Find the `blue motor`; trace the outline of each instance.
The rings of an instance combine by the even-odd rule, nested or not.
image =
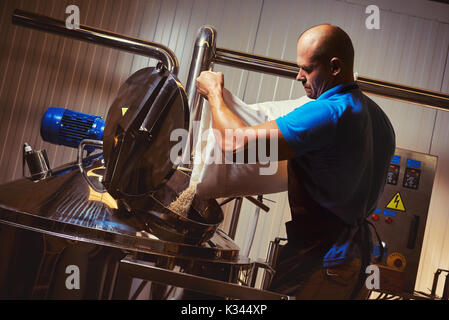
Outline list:
[[[43,140],[54,144],[77,148],[83,139],[103,140],[105,121],[99,116],[92,115],[62,108],[49,107],[42,118],[41,127],[41,135]],[[92,152],[95,147],[86,147],[87,152]]]

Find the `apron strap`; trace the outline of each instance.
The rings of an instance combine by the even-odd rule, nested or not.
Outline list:
[[[371,233],[369,227],[370,225],[374,230],[375,234],[379,243],[380,249],[380,254],[379,261],[381,260],[384,254],[384,249],[382,244],[381,239],[374,225],[368,220],[364,220],[360,227],[361,237],[361,267],[358,279],[356,284],[351,294],[350,298],[351,300],[355,299],[358,294],[363,286],[366,278],[366,269],[371,261],[371,254],[372,250],[371,241]]]

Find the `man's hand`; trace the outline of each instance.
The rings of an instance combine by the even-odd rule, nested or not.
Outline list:
[[[258,140],[262,140],[268,145],[273,138],[277,140],[270,143],[276,143],[277,154],[273,156],[278,160],[287,160],[296,156],[290,149],[287,143],[274,120],[261,124],[255,126],[249,127],[235,114],[228,108],[223,98],[224,78],[222,72],[203,71],[197,79],[197,91],[201,94],[207,97],[212,114],[212,123],[215,134],[219,133],[216,137],[218,144],[225,153],[229,151],[236,153],[242,150],[245,152],[245,159],[249,159],[248,152],[248,145],[254,142],[258,145]]]
[[[221,96],[223,92],[224,82],[224,77],[221,72],[203,71],[197,79],[197,91],[201,94],[209,98],[210,96],[219,95]]]

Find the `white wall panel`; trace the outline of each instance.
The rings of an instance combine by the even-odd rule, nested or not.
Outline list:
[[[217,31],[217,46],[244,52],[253,52],[256,33],[258,30],[258,24],[262,7],[262,2],[253,0],[249,1],[234,1],[226,1],[226,6],[223,11],[223,18],[218,25],[212,24]],[[242,96],[245,88],[244,85],[248,76],[248,72],[233,68],[216,65],[213,70],[226,73],[225,83],[226,87],[237,95]]]
[[[431,90],[439,91],[443,75],[448,42],[447,31],[447,25],[416,17],[412,17],[395,13],[381,11],[381,30],[369,30],[365,28],[361,28],[359,33],[354,33],[353,39],[356,52],[355,70],[361,75],[378,79]],[[381,98],[372,97],[390,117],[397,135],[397,146],[404,148],[428,153],[436,114],[435,110],[420,107],[409,104]],[[357,48],[362,49],[357,56]],[[406,114],[408,119],[403,119]]]

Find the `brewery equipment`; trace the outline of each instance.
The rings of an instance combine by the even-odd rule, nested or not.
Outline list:
[[[292,63],[215,47],[215,30],[211,27],[202,27],[196,40],[189,74],[185,89],[176,77],[179,66],[176,57],[170,49],[160,44],[83,26],[78,29],[67,29],[64,22],[32,13],[16,10],[13,16],[14,23],[156,58],[160,63],[155,67],[142,69],[133,74],[121,87],[109,111],[102,130],[102,119],[69,113],[62,110],[50,110],[42,135],[47,141],[78,148],[77,160],[50,170],[50,174],[38,180],[23,178],[0,186],[0,298],[87,298],[91,299],[136,298],[130,291],[134,278],[151,281],[151,298],[160,299],[167,298],[172,287],[187,288],[178,297],[221,297],[245,299],[287,299],[291,297],[251,287],[258,268],[266,270],[266,276],[273,272],[270,264],[263,261],[251,261],[240,253],[240,249],[229,236],[218,228],[224,217],[220,207],[214,199],[205,200],[194,197],[191,210],[184,217],[166,208],[189,183],[189,176],[178,168],[170,158],[170,150],[176,142],[169,139],[168,134],[175,129],[188,130],[201,113],[201,99],[196,92],[195,81],[201,71],[210,70],[214,63],[294,78],[298,68]],[[372,93],[447,110],[448,96],[366,78],[358,77],[361,89]],[[237,199],[231,231],[235,232],[242,199]],[[69,123],[62,123],[69,117],[81,126],[73,126],[71,133],[63,132]],[[188,144],[192,145],[196,133],[189,129]],[[79,282],[70,282],[72,273],[79,275]],[[268,286],[270,277],[264,276],[264,287]],[[270,251],[270,262],[277,258]],[[184,160],[192,155],[183,153]]]

